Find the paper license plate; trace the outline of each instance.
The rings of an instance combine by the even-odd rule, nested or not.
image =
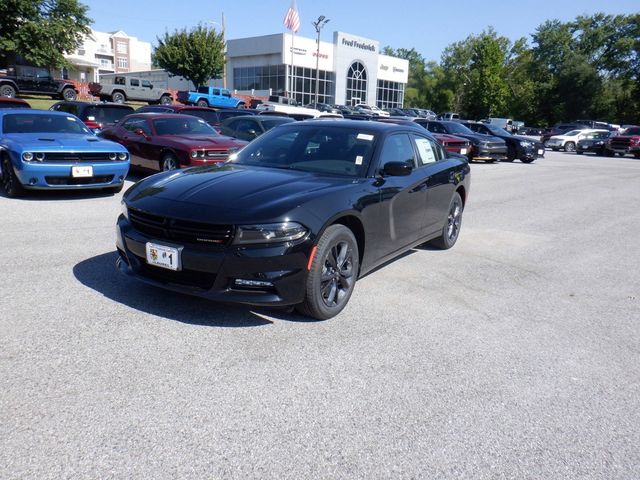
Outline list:
[[[538,149],[538,155],[542,155],[544,154],[544,150],[542,149]]]
[[[148,264],[176,271],[181,269],[180,249],[148,242],[146,244],[146,258]]]
[[[73,166],[72,169],[72,177],[92,177],[93,175],[93,167],[91,166]]]
[[[467,149],[465,148],[461,148],[460,150],[460,154],[465,155],[467,153]]]

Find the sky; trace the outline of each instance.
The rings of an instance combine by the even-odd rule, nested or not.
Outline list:
[[[315,28],[310,24],[321,15],[331,19],[321,32],[323,41],[331,41],[335,30],[379,41],[380,48],[388,45],[394,48],[415,48],[425,59],[439,61],[443,50],[450,44],[464,39],[471,34],[477,34],[491,26],[500,34],[514,40],[525,36],[530,41],[530,36],[540,24],[549,19],[571,20],[580,15],[588,15],[599,12],[618,14],[640,13],[640,0],[581,0],[575,1],[555,0],[515,0],[511,1],[485,0],[481,1],[463,0],[446,1],[438,0],[366,0],[296,0],[301,21],[301,28],[297,35],[315,38]],[[89,16],[94,20],[93,29],[100,31],[122,31],[141,40],[157,44],[156,38],[166,31],[192,27],[200,23],[206,23],[219,30],[224,12],[227,39],[240,38],[286,32],[282,20],[292,0],[152,0],[79,0],[89,7]]]

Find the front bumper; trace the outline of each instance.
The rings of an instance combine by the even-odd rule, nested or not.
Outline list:
[[[520,146],[518,152],[518,157],[521,161],[524,160],[534,160],[538,158],[543,158],[545,150],[544,151],[544,147],[541,143],[539,146],[535,146],[525,147]]]
[[[122,273],[152,285],[178,292],[218,301],[264,306],[278,306],[293,305],[303,302],[305,293],[308,261],[312,246],[310,240],[269,246],[229,246],[181,244],[181,271],[174,271],[147,264],[146,258],[146,243],[151,242],[169,246],[177,246],[173,242],[154,238],[138,231],[121,214],[117,223],[117,247],[119,255],[117,266]],[[268,282],[269,285],[253,286],[240,286],[235,283],[236,279]]]
[[[129,170],[129,161],[115,161],[113,162],[95,163],[91,164],[83,163],[74,164],[70,163],[56,163],[22,162],[19,168],[15,169],[16,177],[25,188],[34,189],[86,189],[110,187],[117,187],[123,183]],[[72,177],[72,170],[73,166],[91,166],[94,171],[91,177]]]
[[[499,161],[503,160],[507,158],[507,147],[488,148],[481,146],[473,146],[471,150],[469,155],[469,159],[475,161]]]

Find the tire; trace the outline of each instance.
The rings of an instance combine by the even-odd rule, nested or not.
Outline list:
[[[333,317],[341,312],[348,302],[355,286],[359,270],[359,255],[357,242],[351,230],[342,225],[336,224],[328,227],[321,237],[317,245],[317,249],[306,282],[305,300],[295,308],[301,313],[318,320],[325,320]]]
[[[196,103],[196,106],[201,107],[209,107],[209,105],[207,101],[203,99],[198,99]]]
[[[172,152],[164,154],[160,163],[160,171],[167,171],[176,170],[178,167],[178,161],[176,157]]]
[[[576,148],[576,146],[574,142],[573,142],[570,141],[565,143],[564,148],[565,152],[575,152]]]
[[[556,152],[560,150],[559,149],[558,147],[552,147],[552,150]]]
[[[125,94],[119,91],[115,91],[117,92],[113,92],[111,96],[111,100],[115,103],[121,104],[125,102],[126,98]]]
[[[462,215],[464,207],[462,200],[459,194],[455,192],[451,200],[446,218],[442,230],[441,236],[430,241],[430,245],[443,250],[449,249],[454,246],[458,238],[462,221]]]
[[[636,152],[635,154],[634,152],[634,156],[636,159],[640,159],[640,152]]]
[[[1,158],[2,173],[0,177],[0,183],[7,197],[12,198],[18,198],[24,194],[25,190],[16,175],[10,160],[8,156],[5,153]]]
[[[160,98],[159,103],[162,105],[170,105],[172,102],[172,100],[170,96],[168,95],[162,95]]]
[[[73,88],[69,87],[65,87],[62,91],[61,93],[61,97],[63,100],[70,101],[75,101],[77,97],[77,93],[76,92]]]
[[[7,97],[12,98],[16,96],[16,90],[12,85],[6,84],[2,84],[4,85],[0,85],[0,96],[3,97]]]
[[[523,158],[525,159],[520,159],[522,163],[528,164],[533,162],[535,160],[532,158]]]
[[[605,156],[609,157],[613,157],[615,156],[615,152],[614,152],[610,150],[605,150]]]
[[[514,147],[510,146],[507,151],[507,158],[504,160],[502,160],[508,162],[512,162],[515,160],[516,156],[516,152]]]
[[[576,151],[576,154],[581,155],[585,152],[582,151]]]

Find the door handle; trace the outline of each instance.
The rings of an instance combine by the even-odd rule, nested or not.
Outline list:
[[[424,182],[410,190],[410,193],[421,192],[427,189],[428,187],[427,182]]]

